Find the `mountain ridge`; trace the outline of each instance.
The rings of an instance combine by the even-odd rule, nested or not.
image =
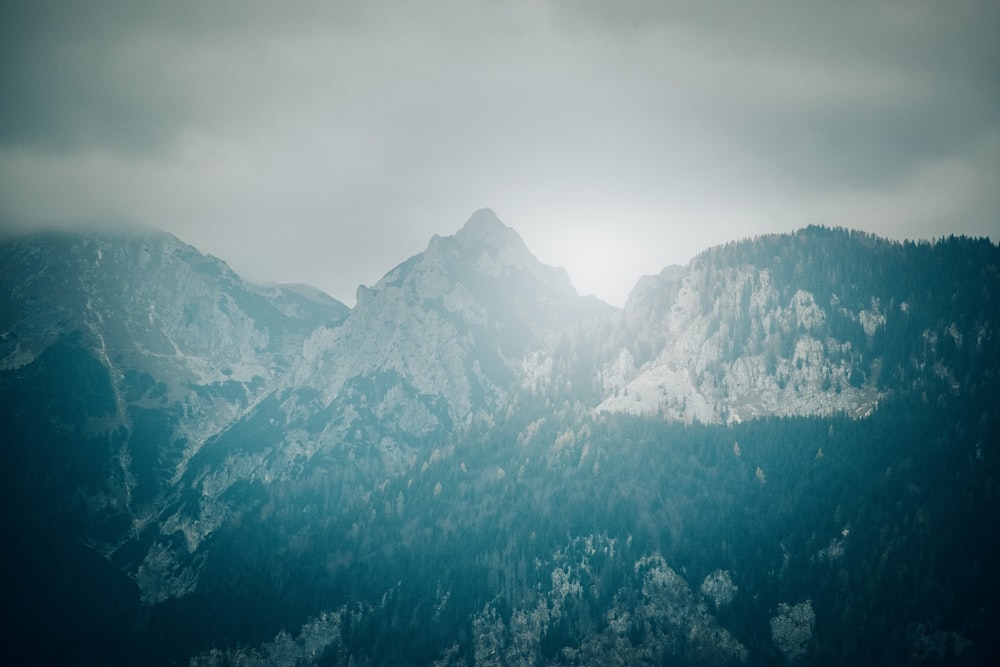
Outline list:
[[[437,237],[360,294],[353,310],[310,288],[250,285],[219,261],[167,235],[59,235],[0,242],[0,398],[7,407],[4,522],[26,561],[42,524],[62,531],[45,556],[73,572],[57,555],[62,543],[100,556],[121,608],[171,619],[177,608],[222,633],[220,622],[196,614],[197,605],[246,605],[243,595],[266,595],[285,616],[263,619],[247,643],[296,627],[323,651],[345,649],[367,619],[411,595],[445,626],[434,660],[473,628],[480,630],[456,652],[488,665],[495,650],[512,661],[573,662],[546,642],[578,640],[578,655],[688,656],[689,661],[739,665],[769,650],[797,656],[800,646],[783,639],[768,649],[724,608],[733,595],[743,611],[793,629],[810,617],[802,597],[768,597],[770,609],[737,592],[753,583],[731,553],[752,554],[751,546],[701,543],[683,525],[706,513],[750,517],[737,531],[752,545],[768,516],[794,516],[771,492],[807,494],[806,481],[852,470],[843,453],[854,435],[898,422],[913,440],[922,437],[905,416],[917,409],[981,411],[975,422],[924,426],[963,443],[961,455],[992,470],[988,400],[1000,363],[1000,248],[985,239],[950,238],[931,243],[894,242],[855,232],[814,227],[710,248],[689,263],[640,280],[621,311],[576,293],[564,271],[540,264],[517,233],[483,208],[452,236]],[[823,518],[811,539],[770,523],[762,551],[775,557],[765,570],[784,572],[781,554],[796,548],[801,568],[840,567],[860,578],[861,563],[850,565],[851,532],[880,536],[856,512],[853,520]],[[723,475],[733,499],[697,509],[710,488],[683,478],[681,497],[662,484],[661,459],[710,479]],[[883,484],[895,484],[917,464],[861,452],[859,462]],[[308,572],[333,599],[292,608],[282,604],[283,589],[308,598],[293,571]],[[422,549],[441,558],[441,573],[402,563]],[[467,535],[481,547],[466,560],[447,552]],[[417,593],[397,581],[396,566],[432,587]],[[448,607],[459,581],[489,581]],[[603,607],[626,616],[588,616],[585,590]],[[969,624],[944,628],[949,641],[979,633]],[[193,660],[218,638],[207,637],[176,660]],[[922,477],[896,505],[924,498]],[[931,460],[945,451],[932,442],[923,450]],[[935,635],[915,631],[912,647]],[[712,553],[714,561],[691,560],[694,552]]]

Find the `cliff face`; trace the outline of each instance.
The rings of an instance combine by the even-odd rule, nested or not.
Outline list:
[[[41,505],[62,506],[80,493],[86,509],[87,539],[109,557],[159,521],[190,461],[206,442],[233,424],[283,381],[306,336],[319,324],[337,324],[348,309],[331,298],[280,286],[261,288],[245,283],[220,260],[203,255],[168,234],[134,233],[45,234],[8,241],[0,246],[4,290],[0,298],[0,380],[6,405],[12,406],[9,428],[11,455],[32,460],[31,472],[17,482],[29,497],[49,495]],[[52,448],[87,464],[69,465],[65,473],[73,481],[52,479]]]
[[[770,267],[749,265],[712,267],[706,258],[699,258],[681,276],[665,274],[645,280],[630,298],[624,318],[624,342],[615,358],[600,369],[607,396],[598,409],[643,414],[662,414],[664,418],[699,422],[738,421],[761,416],[826,415],[844,411],[859,416],[868,413],[878,399],[878,390],[851,378],[869,373],[862,356],[854,354],[855,341],[836,338],[828,324],[830,309],[839,307],[836,300],[820,305],[811,291],[799,288],[785,299]],[[873,303],[867,310],[837,312],[840,317],[872,323],[864,333],[868,340],[884,316]],[[674,296],[658,302],[666,294]]]
[[[304,357],[296,369],[294,384],[319,388],[326,402],[332,401],[349,380],[381,374],[397,377],[419,395],[443,400],[450,419],[459,421],[475,411],[497,409],[517,386],[523,357],[541,342],[581,320],[612,311],[610,307],[577,296],[564,271],[544,266],[530,253],[514,230],[502,224],[489,209],[477,212],[458,233],[451,237],[432,239],[426,251],[395,267],[372,288],[359,287],[357,305],[343,326],[316,331],[304,347]],[[421,429],[434,428],[428,421]]]
[[[998,340],[994,291],[997,287],[996,247],[986,240],[950,239],[934,244],[895,243],[847,230],[808,228],[797,233],[736,242],[704,252],[685,267],[670,267],[640,280],[620,314],[610,316],[602,325],[576,329],[571,361],[555,346],[536,352],[531,359],[534,368],[549,369],[549,376],[532,374],[534,384],[551,385],[575,368],[594,387],[596,410],[650,416],[689,423],[732,423],[760,417],[846,414],[858,418],[868,416],[887,393],[912,390],[930,375],[953,377],[957,391],[974,358],[992,357],[991,342]]]

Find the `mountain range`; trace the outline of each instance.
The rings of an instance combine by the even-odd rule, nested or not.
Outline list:
[[[94,664],[760,664],[870,662],[989,665],[998,653],[996,493],[1000,413],[995,402],[1000,362],[1000,248],[984,238],[898,243],[853,230],[816,228],[731,242],[639,281],[622,310],[576,293],[565,271],[539,263],[516,232],[483,208],[452,236],[440,237],[358,294],[353,309],[306,285],[252,285],[219,261],[161,232],[47,232],[0,240],[0,400],[3,407],[3,529],[9,540],[7,645],[26,662]]]

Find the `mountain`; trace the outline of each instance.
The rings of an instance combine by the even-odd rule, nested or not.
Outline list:
[[[665,418],[702,421],[738,421],[768,415],[869,415],[885,393],[901,386],[930,365],[940,364],[938,350],[927,342],[950,338],[971,356],[990,354],[994,339],[992,248],[988,243],[954,239],[937,244],[894,243],[860,233],[811,227],[790,236],[773,236],[708,250],[683,269],[671,267],[640,282],[626,304],[617,355],[600,372],[606,392],[613,392],[598,409],[664,414]],[[943,260],[965,255],[966,260],[952,264]],[[956,371],[939,365],[940,374]]]
[[[372,288],[358,287],[357,304],[343,327],[318,331],[309,342],[295,384],[320,388],[326,402],[335,398],[350,379],[389,375],[402,391],[444,401],[448,422],[462,419],[477,410],[496,410],[517,386],[525,354],[546,339],[584,320],[608,314],[612,309],[593,298],[579,298],[564,271],[540,264],[514,230],[502,224],[491,210],[478,210],[455,236],[444,238],[434,236],[426,250],[393,269]]]
[[[9,517],[35,525],[71,520],[72,528],[63,526],[111,559],[129,541],[155,523],[191,459],[206,441],[231,426],[282,381],[304,340],[317,326],[341,322],[349,309],[324,294],[282,286],[259,288],[245,283],[220,260],[204,255],[167,234],[131,232],[73,234],[47,233],[6,241],[0,246],[3,292],[0,296],[0,369],[0,394],[7,409],[5,463],[12,500],[5,506]],[[57,516],[38,515],[40,507]]]
[[[578,298],[564,271],[541,265],[529,252],[518,235],[488,210],[478,211],[454,237],[432,239],[426,251],[397,266],[372,288],[359,287],[357,304],[345,321],[316,328],[303,345],[286,381],[193,456],[178,484],[181,495],[162,511],[159,536],[143,536],[144,557],[135,574],[145,599],[158,601],[191,591],[201,569],[199,548],[213,532],[246,510],[242,488],[257,481],[334,473],[338,484],[362,485],[407,471],[432,442],[440,442],[472,414],[496,412],[518,387],[523,354],[534,344],[575,323],[610,312],[611,308],[591,298]],[[343,470],[343,458],[348,457],[352,466]]]
[[[358,294],[353,310],[308,286],[254,285],[174,237],[156,232],[45,233],[0,241],[0,400],[3,406],[3,530],[10,545],[4,583],[14,618],[6,643],[31,661],[115,664],[637,664],[778,664],[805,661],[989,664],[1000,648],[999,578],[992,572],[1000,413],[995,404],[1000,358],[1000,249],[987,240],[956,238],[901,244],[850,230],[818,228],[733,242],[638,282],[623,310],[577,295],[564,271],[540,264],[514,230],[483,208],[452,236],[440,237]]]
[[[934,243],[897,243],[849,230],[809,227],[791,235],[776,235],[732,243],[700,253],[687,267],[671,266],[638,282],[620,314],[572,338],[576,353],[568,353],[568,343],[534,351],[531,363],[560,372],[533,379],[536,384],[545,385],[576,375],[575,395],[586,394],[598,412],[622,412],[690,423],[732,423],[761,417],[847,414],[854,417],[869,416],[888,393],[915,389],[931,370],[961,388],[974,358],[995,360],[995,247],[987,241],[953,238]]]

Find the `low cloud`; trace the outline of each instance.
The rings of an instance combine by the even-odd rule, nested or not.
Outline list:
[[[841,6],[778,2],[734,4],[623,2],[611,9],[598,2],[433,3],[259,2],[101,2],[9,2],[0,11],[0,222],[5,228],[129,221],[168,229],[258,279],[309,281],[350,302],[358,282],[373,282],[396,263],[423,248],[430,235],[452,233],[477,208],[490,205],[552,264],[571,264],[574,227],[601,226],[620,235],[608,260],[606,297],[619,302],[638,274],[688,259],[707,244],[821,221],[890,235],[997,234],[993,188],[1000,151],[1000,49],[993,33],[1000,9],[985,2],[903,8],[894,2]]]

